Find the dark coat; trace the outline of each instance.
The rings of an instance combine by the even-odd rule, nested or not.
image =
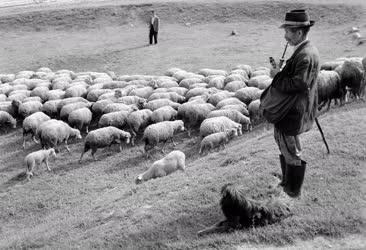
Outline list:
[[[288,135],[298,135],[311,129],[315,119],[317,110],[318,102],[317,84],[316,83],[318,74],[320,70],[319,57],[318,50],[308,41],[306,41],[297,48],[291,57],[286,62],[286,64],[282,70],[276,74],[272,82],[272,87],[285,94],[292,95],[296,100],[288,112],[279,122],[275,123],[275,127],[285,134]]]

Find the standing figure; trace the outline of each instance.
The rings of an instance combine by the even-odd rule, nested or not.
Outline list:
[[[149,26],[150,26],[149,36],[149,40],[150,46],[153,42],[153,37],[154,39],[154,43],[157,44],[158,42],[157,37],[158,39],[158,34],[160,21],[159,17],[156,15],[154,10],[153,9],[152,14],[150,20]]]
[[[271,69],[272,84],[264,91],[261,97],[261,107],[264,116],[269,122],[274,123],[274,137],[281,153],[279,157],[282,171],[282,180],[280,184],[291,198],[300,196],[305,173],[306,163],[301,157],[301,149],[299,135],[311,129],[316,116],[318,95],[316,82],[320,68],[318,51],[312,44],[307,37],[310,27],[314,25],[314,21],[310,21],[309,14],[304,10],[292,10],[286,14],[284,23],[279,27],[284,29],[285,33],[284,37],[290,46],[293,46],[294,50],[293,54],[286,62],[285,66],[281,69],[280,65]]]

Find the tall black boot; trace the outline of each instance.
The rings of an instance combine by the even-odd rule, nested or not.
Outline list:
[[[301,166],[291,165],[287,165],[286,178],[287,183],[284,187],[284,191],[291,197],[295,198],[301,195],[301,188],[303,183],[305,172],[306,167],[306,163],[305,161],[301,161]]]
[[[283,155],[282,154],[280,155],[279,156],[281,167],[282,173],[281,182],[277,185],[284,186],[286,185],[286,169],[287,167],[285,159]]]

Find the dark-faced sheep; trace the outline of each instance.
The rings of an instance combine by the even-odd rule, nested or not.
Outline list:
[[[135,181],[137,185],[145,181],[152,179],[166,176],[178,170],[180,170],[184,171],[185,169],[185,155],[182,151],[176,150],[171,152],[163,158],[154,162],[150,168],[146,171],[138,176]]]
[[[56,154],[54,149],[52,148],[49,149],[36,151],[29,154],[25,157],[26,170],[26,174],[27,180],[31,180],[30,179],[33,175],[33,171],[35,166],[41,166],[42,163],[45,163],[46,167],[47,167],[48,171],[52,171],[51,170],[48,164],[48,160],[50,156],[56,157]]]
[[[143,135],[143,139],[145,143],[145,147],[144,148],[146,153],[153,148],[160,142],[164,142],[164,144],[161,150],[164,154],[164,149],[167,141],[170,139],[175,147],[175,144],[173,140],[174,134],[179,131],[184,131],[184,124],[182,120],[177,120],[175,121],[165,121],[150,125],[146,128]]]
[[[335,100],[339,99],[342,106],[344,104],[346,95],[346,87],[341,84],[341,79],[338,73],[334,71],[327,71],[323,70],[319,72],[317,80],[318,96],[318,101],[319,105],[318,109],[321,110],[327,103],[327,110],[329,110],[331,102],[334,98]]]
[[[119,148],[121,153],[122,151],[122,142],[126,142],[127,145],[130,141],[131,135],[127,132],[117,128],[110,126],[108,127],[100,128],[89,132],[85,139],[84,148],[79,160],[79,163],[81,163],[84,154],[90,150],[91,148],[91,154],[94,160],[96,160],[95,155],[96,152],[98,148],[103,148],[109,146],[113,144],[119,144]]]

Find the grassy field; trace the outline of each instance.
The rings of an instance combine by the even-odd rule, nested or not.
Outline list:
[[[328,156],[317,128],[301,136],[304,158],[308,163],[302,199],[295,202],[294,215],[277,224],[225,234],[197,238],[197,231],[222,219],[218,202],[221,185],[229,182],[241,184],[250,197],[268,196],[270,188],[279,181],[272,174],[279,171],[278,152],[271,131],[258,126],[253,131],[231,141],[226,149],[203,157],[198,156],[199,140],[196,132],[190,139],[185,132],[177,136],[178,146],[169,145],[168,150],[178,149],[184,151],[187,157],[187,170],[138,185],[133,184],[135,177],[163,155],[158,152],[148,161],[142,157],[142,144],[135,147],[125,146],[123,153],[119,153],[117,147],[97,151],[95,163],[87,153],[82,164],[77,163],[83,147],[82,141],[73,141],[70,155],[63,150],[50,164],[52,171],[47,173],[45,167],[37,169],[31,183],[24,180],[24,156],[39,149],[39,145],[30,145],[23,152],[21,128],[0,135],[0,249],[40,248],[47,249],[117,249],[237,249],[282,247],[296,249],[326,248],[343,249],[366,249],[365,220],[366,102],[354,102],[341,107],[334,107],[319,118],[332,152]],[[88,5],[83,9],[52,10],[41,15],[24,13],[16,16],[0,18],[1,35],[7,39],[0,39],[0,70],[4,73],[47,66],[55,70],[64,68],[76,71],[101,71],[112,70],[119,74],[162,74],[171,66],[193,71],[206,67],[228,69],[239,63],[261,66],[267,65],[268,56],[280,57],[284,43],[282,30],[276,29],[287,9],[308,5],[317,24],[311,32],[310,38],[318,46],[323,62],[343,56],[366,56],[366,45],[356,46],[345,32],[355,25],[365,29],[366,10],[358,6],[309,1],[292,3],[271,1],[238,3],[194,3],[190,2],[156,3],[139,7],[116,6],[110,0],[109,5],[99,8]],[[162,19],[159,45],[146,47],[147,29],[143,22],[147,10],[155,8]],[[228,36],[233,29],[237,30],[239,36]]]

